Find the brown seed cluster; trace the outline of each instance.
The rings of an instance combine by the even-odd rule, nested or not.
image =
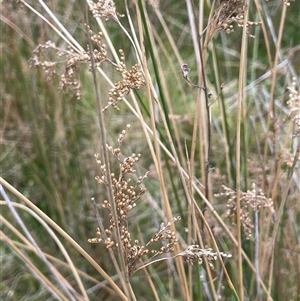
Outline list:
[[[92,50],[94,62],[96,67],[99,67],[100,65],[103,61],[110,61],[110,60],[107,56],[106,45],[102,42],[103,38],[103,36],[102,32],[100,32],[97,34],[96,34],[91,30],[90,29],[88,25],[87,27],[91,40],[96,46],[97,47]],[[90,53],[89,46],[87,46],[87,50],[86,54],[88,54],[89,55],[88,60],[89,63],[90,61]],[[90,67],[91,69],[91,65],[90,63]]]
[[[211,269],[215,269],[214,268],[213,262],[217,260],[218,259],[218,253],[214,252],[211,248],[206,249],[202,249],[197,245],[191,245],[185,250],[177,255],[183,257],[184,261],[190,265],[192,266],[196,263],[201,264],[203,263],[203,258],[206,258]],[[223,257],[224,258],[230,258],[233,256],[230,254],[226,254],[220,251],[219,255]]]
[[[241,204],[240,212],[241,210],[240,219],[241,223],[243,227],[244,232],[247,239],[250,239],[252,235],[252,230],[254,227],[250,213],[250,208],[254,211],[258,211],[262,208],[269,208],[272,214],[275,214],[273,203],[271,199],[266,197],[261,189],[257,189],[256,185],[254,183],[251,191],[241,192],[240,198]],[[227,217],[233,221],[235,220],[237,207],[236,200],[236,191],[229,188],[224,185],[222,185],[224,192],[219,193],[214,195],[217,197],[224,197],[229,200],[227,200]]]
[[[207,29],[208,41],[210,41],[219,31],[223,31],[229,34],[234,31],[233,28],[233,24],[237,24],[240,28],[244,26],[244,0],[224,0],[220,2],[219,8],[217,8]],[[246,25],[247,27],[260,25],[260,22],[254,22],[248,21]],[[248,33],[251,37],[254,37]]]
[[[155,243],[160,242],[169,242],[165,244],[160,248],[158,249],[152,249],[151,252],[155,256],[165,253],[173,252],[174,251],[174,247],[176,246],[178,242],[175,232],[169,229],[172,223],[173,223],[181,219],[180,216],[176,216],[178,217],[173,217],[172,221],[167,222],[167,224],[163,223],[161,223],[159,231],[153,235],[153,236],[146,245],[147,247]]]
[[[60,73],[59,91],[70,92],[76,95],[77,99],[82,99],[81,83],[79,75],[79,70],[82,63],[88,63],[90,71],[92,67],[92,58],[95,67],[100,67],[100,64],[105,61],[117,67],[116,70],[121,73],[123,79],[114,84],[113,88],[109,90],[109,98],[108,105],[103,110],[103,111],[112,106],[116,109],[118,109],[117,104],[122,100],[124,96],[129,94],[132,89],[139,89],[146,85],[146,84],[141,71],[139,65],[134,65],[131,70],[127,70],[125,63],[125,57],[123,51],[120,49],[120,63],[117,65],[110,60],[107,55],[106,45],[102,42],[103,38],[103,34],[100,32],[96,34],[86,25],[88,31],[92,42],[95,46],[91,51],[89,45],[87,45],[87,51],[76,52],[72,47],[67,50],[57,48],[53,42],[49,41],[44,45],[40,45],[33,51],[33,55],[30,60],[31,66],[43,68],[47,76],[46,80],[50,80]],[[62,72],[56,71],[58,64],[55,62],[48,61],[44,59],[47,53],[51,48],[60,57],[65,57],[64,71]]]
[[[284,148],[281,150],[280,157],[285,164],[289,167],[292,167],[294,162],[294,155],[292,154],[290,149]],[[300,155],[298,159],[300,162]]]
[[[89,63],[89,71],[92,68],[91,57],[92,54],[95,67],[99,67],[103,61],[110,61],[107,56],[106,45],[102,43],[102,33],[94,34],[92,30],[87,26],[91,39],[91,41],[95,44],[95,48],[91,52],[87,44],[87,51],[83,51],[77,54],[72,48],[67,52],[65,68],[64,72],[61,76],[59,87],[61,91],[68,91],[72,90],[76,92],[77,99],[80,99],[82,97],[81,90],[81,85],[77,70],[79,69],[81,63]]]
[[[77,73],[78,67],[78,65],[74,64],[72,65],[66,66],[66,67],[64,71],[61,75],[59,85],[59,90],[68,93],[73,93],[75,94],[77,99],[81,99],[82,97],[81,82]]]
[[[94,17],[94,18],[103,17],[107,20],[108,20],[111,18],[112,18],[116,20],[119,15],[120,17],[124,15],[122,15],[116,12],[116,9],[114,1],[110,0],[98,0],[96,4],[94,1],[89,0],[87,2],[92,13]]]
[[[73,49],[65,50],[59,49],[53,42],[49,41],[44,44],[40,44],[33,52],[33,55],[30,60],[31,66],[38,67],[42,67],[45,72],[46,76],[46,81],[50,81],[62,71],[57,71],[59,63],[46,60],[46,57],[50,55],[50,50],[54,50],[57,55],[61,57],[65,55],[66,59],[64,69],[64,70],[60,76],[59,90],[62,91],[74,93],[79,100],[82,96],[81,89],[81,85],[79,77],[77,73],[78,66],[78,62],[84,62],[88,60],[89,56],[87,53],[75,53]]]
[[[55,49],[55,45],[53,42],[49,41],[44,44],[39,45],[34,49],[33,54],[29,61],[31,67],[41,67],[44,71],[46,75],[46,81],[49,81],[53,79],[56,75],[56,62],[48,61],[46,59],[47,51],[50,49]]]
[[[94,63],[97,68],[104,61],[108,61],[112,63],[107,56],[106,46],[102,42],[102,33],[94,34],[92,30],[87,26],[91,39],[91,41],[95,44],[95,48],[91,52],[88,46],[86,51],[76,52],[71,47],[67,50],[60,49],[55,46],[55,44],[50,41],[43,45],[39,45],[33,52],[33,56],[30,60],[31,65],[37,67],[41,67],[44,69],[47,76],[46,80],[51,80],[58,73],[55,68],[57,67],[58,63],[44,60],[44,56],[46,56],[46,50],[49,51],[50,49],[55,50],[57,55],[60,57],[65,57],[64,71],[62,73],[60,77],[59,88],[60,91],[75,93],[78,100],[82,97],[81,84],[78,72],[82,63],[89,63],[89,68],[91,71],[91,53],[93,57]]]
[[[134,153],[127,157],[121,160],[121,152],[120,148],[114,148],[111,146],[107,145],[108,151],[119,161],[119,172],[117,176],[114,172],[108,175],[106,165],[101,162],[97,153],[95,157],[100,168],[101,176],[95,177],[99,184],[109,186],[108,176],[110,177],[111,183],[111,188],[113,192],[113,201],[115,205],[117,214],[116,222],[113,217],[112,206],[107,200],[103,200],[102,207],[107,210],[109,218],[109,226],[105,229],[105,233],[101,232],[100,228],[97,228],[96,236],[98,237],[89,239],[88,242],[93,243],[103,243],[107,249],[111,248],[115,250],[119,249],[115,235],[115,231],[119,231],[119,235],[121,239],[121,249],[124,255],[126,265],[129,277],[133,274],[136,269],[137,264],[144,255],[149,254],[153,257],[165,253],[172,252],[177,243],[177,239],[174,231],[169,230],[170,225],[181,218],[173,218],[173,221],[166,224],[162,223],[158,232],[153,235],[149,242],[144,245],[137,240],[133,240],[129,228],[129,212],[135,207],[137,203],[145,193],[146,189],[142,187],[143,181],[147,178],[148,172],[143,176],[138,177],[135,181],[135,184],[130,185],[136,173],[134,166],[142,155]],[[131,125],[127,125],[125,130],[120,133],[118,141],[120,146]],[[153,245],[158,242],[162,242],[161,248]]]
[[[103,111],[112,105],[115,109],[119,109],[117,105],[123,98],[124,96],[129,94],[132,89],[139,89],[146,85],[145,81],[141,72],[139,65],[135,64],[130,71],[126,69],[125,60],[124,54],[122,50],[120,50],[121,60],[119,65],[116,70],[120,72],[123,78],[122,80],[114,84],[113,88],[109,90],[109,101],[107,106],[103,110]]]

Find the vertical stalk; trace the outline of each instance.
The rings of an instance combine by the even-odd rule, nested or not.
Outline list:
[[[286,14],[287,6],[283,5],[280,24],[279,29],[278,37],[276,46],[276,50],[272,72],[272,77],[271,82],[272,84],[270,94],[270,104],[268,113],[267,126],[267,136],[269,132],[273,130],[272,127],[276,118],[275,105],[275,92],[277,73],[277,68],[276,68],[280,54],[281,44],[283,33],[284,26],[286,18]],[[268,148],[269,143],[268,145],[269,140],[268,135],[265,140],[264,153],[264,165],[262,166],[266,166]],[[276,156],[276,145],[274,145],[272,151],[272,155]],[[274,169],[276,169],[276,166],[274,166]],[[274,143],[276,144],[276,139]]]
[[[238,256],[238,283],[239,299],[244,300],[243,274],[242,257],[242,248],[241,225],[241,135],[242,115],[244,102],[246,99],[245,89],[244,88],[246,84],[247,60],[247,24],[248,18],[249,0],[246,0],[244,4],[244,23],[242,35],[241,50],[240,64],[239,75],[238,96],[237,119],[237,124],[236,159],[236,186],[237,194],[236,192],[237,212],[237,232],[238,248],[237,252]]]
[[[120,280],[126,295],[129,300],[135,301],[136,299],[130,283],[129,278],[127,267],[125,261],[124,254],[122,250],[122,242],[120,234],[121,232],[119,226],[117,212],[113,194],[111,177],[110,166],[106,144],[106,133],[105,128],[104,121],[102,117],[102,111],[103,107],[102,104],[98,85],[97,80],[95,63],[92,49],[92,43],[89,34],[87,34],[87,37],[89,45],[91,64],[91,70],[93,77],[94,86],[98,112],[100,132],[100,139],[105,163],[107,171],[107,178],[106,180],[108,184],[108,200],[111,205],[113,217],[116,226],[115,233],[116,238],[117,236],[118,249],[119,263],[120,261],[121,271],[117,268]],[[87,25],[88,17],[86,7],[85,5],[84,16]]]
[[[205,71],[204,66],[203,50],[202,47],[201,36],[199,30],[199,26],[197,26],[196,21],[197,20],[196,16],[196,12],[194,4],[194,2],[192,2],[194,17],[195,24],[195,28],[197,28],[197,37],[198,47],[200,62],[201,79],[199,79],[199,87],[203,87],[204,94],[205,100],[206,124],[206,130],[207,132],[205,136],[206,136],[205,147],[206,147],[204,151],[205,155],[205,159],[206,163],[205,168],[205,178],[204,182],[205,190],[205,195],[206,199],[209,199],[209,163],[211,151],[211,127],[210,122],[211,118],[210,113],[210,107],[208,95],[208,91],[207,87]],[[203,211],[205,211],[206,207],[205,205]]]
[[[143,1],[139,0],[136,4],[137,12],[139,15],[138,19],[142,21],[144,26],[143,28],[146,38],[150,45],[150,53],[157,81],[161,99],[162,107],[156,95],[151,96],[150,85],[150,78],[149,73],[145,72],[146,76],[146,80],[147,94],[149,102],[149,108],[153,138],[153,143],[155,152],[153,155],[153,159],[158,173],[163,202],[168,220],[172,220],[172,212],[170,203],[168,198],[164,176],[160,155],[161,153],[161,149],[155,123],[155,117],[154,100],[157,106],[168,137],[168,140],[174,154],[176,163],[179,165],[179,160],[173,142],[174,140],[171,131],[172,130],[169,119],[163,91],[161,84],[154,52],[151,45],[152,41],[148,27],[146,17],[146,11],[144,7]],[[178,273],[180,283],[180,287],[184,300],[191,301],[191,297],[189,294],[187,281],[183,263],[180,259],[175,261]],[[143,34],[141,31],[140,37],[141,41],[142,53],[146,54],[143,39]],[[146,55],[143,55],[142,60],[143,65],[146,71],[147,69],[147,60]],[[175,252],[179,253],[179,246],[175,245]],[[175,232],[175,227],[173,223],[170,228]],[[140,23],[138,28],[142,29],[142,24]]]

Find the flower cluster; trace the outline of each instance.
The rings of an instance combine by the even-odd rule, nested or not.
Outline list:
[[[233,23],[237,24],[240,28],[244,26],[244,0],[224,0],[219,2],[220,4],[213,16],[211,21],[208,26],[207,30],[208,40],[210,41],[214,35],[221,31],[225,31],[223,32],[229,33],[233,32]],[[248,21],[246,24],[247,27],[252,26],[256,26],[261,24],[261,22],[254,22]],[[254,37],[248,33],[251,37]]]
[[[144,245],[137,240],[133,240],[129,228],[129,212],[135,207],[137,203],[145,193],[146,189],[142,186],[143,182],[147,177],[148,173],[137,178],[134,185],[130,185],[133,177],[128,177],[136,173],[134,166],[142,155],[134,153],[127,157],[121,160],[121,152],[120,148],[114,148],[111,146],[107,145],[108,151],[119,161],[119,174],[112,173],[108,176],[106,165],[102,163],[97,153],[95,156],[97,162],[100,167],[101,176],[96,177],[97,182],[106,186],[110,185],[113,192],[113,200],[116,210],[117,216],[117,220],[113,219],[112,205],[108,200],[104,200],[101,207],[108,211],[109,221],[109,226],[102,233],[99,227],[96,233],[97,237],[88,239],[89,243],[103,243],[107,249],[111,248],[114,250],[121,249],[124,257],[129,277],[134,273],[137,264],[142,256],[149,254],[153,257],[165,253],[172,252],[177,243],[177,239],[174,231],[168,230],[172,223],[180,219],[180,217],[173,218],[172,222],[162,223],[158,232],[153,235],[149,242]],[[127,125],[126,129],[120,133],[118,140],[120,146],[127,132],[130,128],[130,125]],[[116,231],[119,231],[119,236],[121,239],[121,247],[119,248],[117,240],[115,236]],[[162,246],[153,245],[158,242],[162,242]],[[109,176],[110,181],[107,180]]]
[[[76,51],[69,47],[69,49],[67,50],[57,48],[55,44],[50,41],[43,45],[39,45],[33,52],[33,56],[30,60],[31,65],[37,67],[42,67],[44,70],[47,76],[46,80],[50,80],[59,73],[55,69],[58,63],[44,60],[44,56],[46,56],[46,50],[48,51],[51,49],[56,51],[57,55],[61,57],[65,57],[64,71],[62,73],[60,77],[59,88],[60,91],[69,92],[75,92],[77,99],[79,99],[82,97],[81,88],[81,84],[80,79],[78,73],[81,63],[89,63],[89,67],[91,71],[91,54],[93,57],[94,63],[97,68],[104,61],[108,61],[112,63],[107,56],[106,45],[102,43],[102,33],[94,34],[92,30],[87,26],[91,40],[95,44],[95,48],[90,51],[89,46],[87,46],[87,50],[80,51]]]
[[[254,227],[250,214],[250,208],[255,211],[257,211],[261,208],[269,208],[272,214],[275,214],[273,203],[271,199],[266,197],[261,189],[257,189],[256,185],[253,183],[253,190],[245,192],[241,192],[240,196],[241,206],[240,210],[241,212],[240,216],[240,220],[244,230],[247,239],[250,239],[252,234],[252,230]],[[219,193],[214,195],[217,197],[224,197],[228,198],[227,205],[227,217],[233,220],[235,219],[236,211],[237,207],[236,200],[236,191],[229,188],[224,185],[222,185],[224,192]]]
[[[54,49],[56,48],[54,43],[48,40],[45,44],[41,44],[39,45],[34,49],[33,54],[29,61],[31,67],[41,67],[44,71],[46,75],[46,81],[50,81],[51,80],[55,77],[57,73],[55,68],[57,63],[55,62],[49,61],[43,58],[47,55],[46,54],[49,49]]]
[[[88,0],[87,2],[89,6],[90,10],[95,18],[101,17],[105,17],[106,20],[109,20],[111,18],[115,19],[116,21],[118,16],[124,16],[116,12],[116,9],[114,1],[110,0],[98,0],[96,4],[94,1]]]
[[[183,257],[184,261],[190,265],[192,266],[196,263],[201,264],[203,263],[203,258],[207,258],[206,259],[211,269],[215,269],[214,268],[213,262],[217,260],[218,258],[218,253],[213,251],[211,248],[206,249],[202,249],[197,245],[189,245],[187,249],[177,255]],[[230,258],[233,256],[230,254],[226,254],[220,251],[219,255],[224,258]]]
[[[172,223],[173,223],[181,219],[180,216],[176,216],[178,217],[173,217],[172,221],[167,222],[167,224],[163,223],[160,224],[160,228],[158,232],[154,234],[154,235],[149,241],[146,245],[147,247],[157,242],[164,242],[169,241],[159,249],[158,250],[154,249],[151,250],[151,253],[155,255],[153,256],[159,255],[165,253],[172,252],[174,251],[174,247],[176,246],[178,242],[175,232],[169,229]]]
[[[141,72],[139,65],[135,64],[130,71],[126,69],[124,54],[122,50],[120,50],[121,58],[119,65],[116,70],[120,72],[123,78],[122,80],[115,83],[113,88],[109,90],[109,101],[107,106],[102,110],[105,110],[111,106],[118,110],[117,104],[122,100],[124,96],[129,94],[132,89],[139,89],[146,85],[145,81]]]

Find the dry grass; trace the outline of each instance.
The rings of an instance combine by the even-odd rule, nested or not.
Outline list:
[[[16,1],[4,3],[1,17],[3,37],[1,62],[3,66],[1,88],[4,102],[1,120],[2,132],[1,222],[2,258],[1,297],[6,300],[174,300],[296,300],[300,297],[299,252],[299,182],[300,124],[299,37],[290,30],[299,25],[296,2],[276,2],[233,0],[195,3],[190,1],[182,2],[137,1],[117,3],[108,0],[67,3],[56,0],[48,6],[43,2]]]

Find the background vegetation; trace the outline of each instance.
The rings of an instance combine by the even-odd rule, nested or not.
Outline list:
[[[150,300],[299,300],[300,296],[300,215],[299,142],[300,106],[299,77],[300,67],[300,1],[290,2],[257,0],[247,2],[236,0],[220,1],[116,1],[116,7],[109,1],[99,1],[99,6],[94,8],[91,1],[57,1],[3,1],[1,12],[1,193],[1,300]],[[100,205],[106,200],[118,200],[117,190],[126,186],[121,180],[131,178],[133,183],[146,174],[134,188],[140,199],[126,190],[129,200],[126,206],[107,210]],[[90,243],[89,238],[99,239],[95,230],[99,226],[116,228],[111,219],[124,226],[130,235],[115,231],[116,250],[106,248],[108,242]],[[150,247],[146,243],[155,237],[154,259],[165,258],[135,272],[136,268],[144,266],[152,256],[147,252],[140,258],[141,249],[134,248],[136,239],[139,246]],[[123,158],[136,158],[131,154],[141,154],[132,164]],[[106,143],[114,149],[120,147],[119,155],[105,147]],[[131,239],[128,250],[124,246],[125,238]],[[128,174],[121,168],[134,167]],[[220,251],[233,257],[219,257]],[[96,216],[94,205],[99,209],[100,218]],[[168,225],[178,215],[181,219]],[[133,274],[128,282],[132,262]],[[101,165],[94,159],[97,152]],[[160,241],[154,233],[163,234]],[[89,49],[97,50],[92,57]]]

